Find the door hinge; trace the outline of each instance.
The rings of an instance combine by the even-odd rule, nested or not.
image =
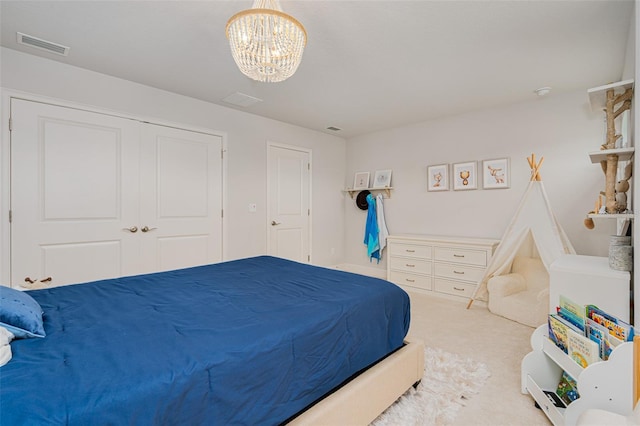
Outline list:
[[[308,163],[308,170],[310,170],[310,163]]]
[[[12,210],[9,210],[9,223],[12,223]]]
[[[221,217],[224,218],[224,211],[222,208],[221,213]]]
[[[310,255],[307,256],[309,263],[310,261]]]
[[[308,209],[308,216],[310,216],[310,209]]]
[[[10,116],[9,121],[9,131],[12,131],[13,130],[12,119]]]
[[[224,150],[221,150],[221,159],[224,159]]]

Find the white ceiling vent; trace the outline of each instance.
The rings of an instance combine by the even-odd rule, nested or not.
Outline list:
[[[257,103],[262,102],[262,99],[261,99],[248,95],[238,92],[236,92],[222,99],[224,103],[225,102],[237,106],[246,108]]]
[[[17,32],[17,42],[21,44],[64,56],[68,55],[70,48],[66,46],[55,43],[31,36],[23,33]]]

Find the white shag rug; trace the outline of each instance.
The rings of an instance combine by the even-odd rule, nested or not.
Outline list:
[[[489,377],[490,373],[486,365],[464,357],[441,350],[427,347],[425,351],[425,366],[424,375],[416,390],[412,387],[390,407],[372,422],[372,426],[407,426],[446,425],[452,423],[458,411],[472,395],[478,393]]]

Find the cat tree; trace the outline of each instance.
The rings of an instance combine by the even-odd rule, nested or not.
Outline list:
[[[621,134],[616,134],[615,125],[615,119],[623,113],[631,108],[631,101],[633,94],[633,88],[628,88],[623,93],[616,95],[614,89],[607,90],[606,95],[606,100],[604,109],[606,117],[606,141],[601,148],[603,150],[610,150],[615,149],[617,140],[621,137]],[[618,154],[606,154],[606,160],[602,160],[600,164],[605,175],[605,206],[607,214],[623,213],[626,209],[626,203],[620,203],[616,202],[616,188],[618,164]],[[631,171],[629,167],[627,179],[627,181],[630,177]],[[616,110],[616,105],[622,103]]]

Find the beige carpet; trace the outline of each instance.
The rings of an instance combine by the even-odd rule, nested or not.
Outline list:
[[[426,347],[438,348],[463,357],[468,357],[487,366],[491,374],[484,386],[460,408],[452,422],[447,424],[463,426],[479,425],[530,426],[542,425],[546,426],[550,424],[543,412],[535,408],[533,399],[528,395],[523,395],[520,391],[520,364],[523,357],[531,351],[530,342],[531,328],[492,314],[485,307],[475,302],[470,309],[466,309],[466,301],[456,301],[426,294],[410,293],[412,306],[412,320],[409,335],[424,341]]]

